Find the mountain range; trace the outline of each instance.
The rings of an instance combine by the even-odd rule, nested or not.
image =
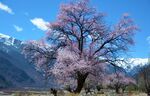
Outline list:
[[[22,41],[16,39],[12,37],[2,34],[0,34],[0,88],[15,88],[32,87],[39,87],[44,86],[44,78],[42,74],[35,69],[34,65],[29,63],[27,59],[26,60],[23,54],[21,54],[21,48],[24,46]]]
[[[44,76],[40,72],[36,70],[34,64],[30,64],[28,61],[21,52],[23,50],[21,50],[25,43],[22,42],[24,41],[18,40],[16,39],[7,35],[1,34],[0,32],[0,88],[20,88],[31,87],[35,87],[40,88],[44,86]],[[130,63],[131,61],[130,68],[127,66],[123,64],[122,63],[122,67],[123,67],[128,70],[128,73],[133,75],[140,69],[137,69],[141,66],[143,66],[147,63],[148,59],[146,58],[129,58]]]

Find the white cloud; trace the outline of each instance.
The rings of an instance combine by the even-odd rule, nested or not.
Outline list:
[[[148,35],[147,40],[150,45],[150,36],[149,37]]]
[[[44,31],[48,30],[47,24],[49,23],[45,21],[41,18],[35,18],[30,20],[34,26],[35,25],[38,29],[42,29],[40,30]]]
[[[19,32],[23,31],[23,28],[20,27],[16,25],[14,25],[14,29],[15,28],[17,32]]]
[[[6,5],[0,2],[0,10],[2,10],[10,14],[14,14],[14,13],[11,8],[10,8]]]

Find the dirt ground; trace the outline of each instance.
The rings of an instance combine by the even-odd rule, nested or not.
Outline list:
[[[65,92],[61,91],[59,92],[58,92],[57,96],[147,96],[145,93],[133,92],[128,93],[130,92],[127,93],[127,92],[123,94],[119,94],[108,92],[102,94],[101,92],[101,94],[97,93],[92,93],[84,94],[86,93],[76,94],[70,93],[66,91]],[[4,92],[0,91],[0,96],[55,96],[49,92],[39,91],[28,91],[24,92],[22,91],[23,92],[18,91],[12,92]]]

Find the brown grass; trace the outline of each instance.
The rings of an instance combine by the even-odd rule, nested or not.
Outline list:
[[[88,94],[88,95],[75,94],[67,92],[65,95],[58,94],[60,95],[57,96],[148,96],[144,93],[134,92],[130,92],[122,94],[118,94],[109,92],[107,92],[103,94],[96,94],[92,95]],[[14,92],[10,94],[2,93],[4,94],[0,93],[0,96],[52,96],[54,95],[50,94],[50,92],[45,92],[47,91],[43,92],[45,91],[38,92],[40,91],[35,91],[21,92],[18,91]]]

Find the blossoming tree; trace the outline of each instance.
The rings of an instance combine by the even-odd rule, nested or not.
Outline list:
[[[125,76],[125,74],[121,72],[116,72],[112,74],[109,76],[109,83],[110,81],[109,86],[115,89],[116,91],[116,93],[120,93],[120,89],[122,89],[123,92],[127,86],[132,84],[136,84],[136,82],[133,78]]]
[[[104,19],[102,19],[106,16],[102,13],[99,13],[93,8],[89,6],[89,1],[87,0],[80,0],[66,4],[62,4],[56,21],[49,24],[48,26],[50,30],[47,33],[47,39],[51,45],[52,46],[63,45],[65,46],[59,47],[56,51],[56,61],[53,67],[49,72],[52,72],[55,76],[59,83],[60,82],[66,82],[70,83],[70,82],[74,84],[73,88],[75,93],[79,93],[84,85],[85,81],[90,75],[94,76],[96,67],[97,68],[103,68],[105,64],[113,64],[119,60],[118,58],[119,54],[128,50],[129,45],[135,44],[132,38],[136,30],[137,29],[132,20],[128,15],[129,14],[124,14],[116,25],[109,27],[105,24]],[[47,52],[43,54],[51,54],[51,52]],[[39,59],[43,59],[45,58],[41,58]]]

